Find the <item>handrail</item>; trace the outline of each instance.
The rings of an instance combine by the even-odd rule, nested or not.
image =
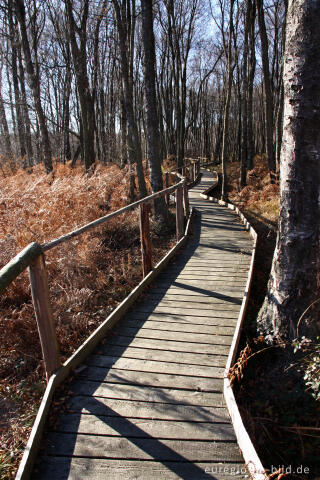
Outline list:
[[[6,289],[29,265],[30,267],[31,262],[37,258],[42,253],[42,249],[39,243],[34,242],[29,244],[4,266],[0,271],[0,293]]]
[[[45,243],[41,245],[44,252],[49,250],[75,237],[84,233],[89,230],[98,226],[104,223],[112,218],[134,209],[138,206],[142,204],[147,203],[166,194],[176,190],[179,186],[185,184],[185,180],[182,176],[182,180],[175,185],[172,186],[155,193],[147,197],[145,197],[137,201],[118,210],[98,219],[91,222],[77,229],[49,242]]]
[[[175,185],[169,187],[137,201],[116,211],[89,223],[75,230],[53,240],[42,244],[35,242],[30,243],[3,267],[0,271],[0,292],[1,294],[26,268],[30,266],[33,260],[43,253],[68,240],[102,224],[109,220],[111,218],[131,210],[135,208],[143,203],[147,203],[157,198],[176,190],[179,186],[183,184],[185,180],[183,179]],[[181,178],[180,174],[176,175]]]
[[[189,208],[188,189],[186,177],[176,172],[170,172],[180,179],[178,183],[139,200],[118,210],[93,221],[75,230],[46,243],[40,244],[36,242],[31,243],[20,252],[7,264],[0,271],[0,294],[28,267],[34,309],[39,333],[47,380],[59,368],[61,364],[54,322],[49,297],[49,291],[44,252],[49,250],[106,222],[112,218],[134,209],[140,206],[140,235],[142,259],[142,270],[144,279],[152,269],[152,254],[149,223],[149,209],[147,204],[159,197],[165,197],[166,203],[169,204],[169,193],[176,192],[176,234],[178,243],[183,236],[183,219],[189,215]],[[191,182],[195,181],[200,172],[200,160],[196,160],[190,167],[184,167],[184,173],[186,168],[191,168]],[[168,173],[166,175],[164,184],[168,185]]]

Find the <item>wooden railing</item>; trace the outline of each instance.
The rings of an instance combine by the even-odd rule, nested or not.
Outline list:
[[[176,233],[177,243],[183,237],[184,227],[184,216],[189,217],[188,185],[185,177],[177,172],[166,172],[165,177],[166,188],[87,224],[79,228],[49,242],[42,244],[35,242],[28,245],[0,270],[0,294],[28,267],[32,295],[32,299],[41,345],[47,380],[61,365],[60,357],[54,321],[49,296],[49,287],[44,253],[78,236],[107,222],[112,218],[137,208],[140,210],[140,235],[142,258],[142,272],[144,278],[152,269],[152,254],[149,219],[151,202],[163,196],[168,206],[170,201],[170,195],[175,194],[176,212]],[[184,169],[189,169],[189,175],[191,183],[195,182],[200,172],[200,161],[199,159]],[[174,174],[179,180],[178,184],[168,187],[169,174]]]

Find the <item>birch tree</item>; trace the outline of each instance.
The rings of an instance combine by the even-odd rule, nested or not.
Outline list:
[[[320,0],[290,0],[288,5],[284,70],[284,93],[285,97],[283,134],[280,171],[281,205],[277,241],[266,298],[259,314],[259,328],[271,341],[280,336],[292,340],[305,328],[313,308],[317,307],[320,291],[319,279],[320,263],[319,249],[320,231],[320,88],[320,57],[319,53],[320,37],[319,20]]]

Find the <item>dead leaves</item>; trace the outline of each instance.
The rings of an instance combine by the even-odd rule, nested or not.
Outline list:
[[[236,379],[239,383],[242,379],[244,370],[247,364],[248,357],[252,354],[252,350],[250,346],[247,344],[245,348],[241,351],[238,359],[235,363],[230,369],[228,375],[231,385],[233,385]]]

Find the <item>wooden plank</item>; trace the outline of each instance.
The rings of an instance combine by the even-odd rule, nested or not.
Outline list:
[[[203,288],[192,287],[185,288],[181,287],[179,282],[177,282],[172,286],[167,287],[165,286],[155,286],[149,291],[149,295],[157,295],[162,297],[169,295],[174,296],[178,301],[179,297],[176,295],[182,296],[189,297],[190,301],[196,300],[195,296],[196,297],[200,297],[204,300],[207,299],[208,301],[211,299],[218,302],[223,301],[229,302],[233,300],[237,305],[241,305],[242,301],[242,297],[239,297],[236,293],[232,292],[221,293],[215,290],[210,290]],[[147,296],[142,298],[148,298]]]
[[[181,288],[177,283],[171,287],[161,286],[154,287],[152,291],[157,294],[166,295],[164,294],[173,295],[185,295],[189,296],[192,302],[194,296],[201,296],[204,298],[211,298],[220,300],[224,300],[228,302],[234,303],[241,306],[242,300],[242,296],[235,292],[219,292],[216,290],[209,290],[205,288],[196,287],[188,286],[188,288]]]
[[[246,469],[242,463],[222,463],[210,462],[206,463],[172,462],[161,463],[153,461],[143,461],[108,459],[95,459],[89,458],[44,456],[37,466],[37,470],[32,478],[35,480],[46,478],[46,480],[60,480],[68,478],[76,480],[84,478],[88,480],[126,480],[130,479],[139,480],[182,480],[206,480],[210,479],[217,480],[230,480],[230,478],[237,480],[248,480],[248,474]]]
[[[245,285],[247,279],[247,275],[240,275],[236,272],[233,273],[229,272],[222,274],[216,273],[210,272],[212,273],[185,272],[174,272],[168,271],[161,274],[161,278],[184,279],[197,280],[201,280],[205,279],[215,281],[221,281],[225,285],[233,284],[237,282],[242,285]]]
[[[142,258],[142,266],[143,278],[145,278],[148,273],[152,270],[152,251],[150,231],[149,212],[150,209],[148,204],[144,203],[140,205],[139,216],[140,235],[140,239]]]
[[[79,378],[83,378],[91,380],[112,383],[131,384],[135,385],[156,386],[166,388],[173,388],[177,386],[184,389],[194,390],[197,388],[203,391],[212,392],[220,392],[223,387],[222,381],[223,377],[223,374],[218,375],[214,378],[210,378],[193,376],[143,372],[112,368],[108,370],[104,368],[89,366],[79,374]]]
[[[118,335],[113,337],[108,337],[107,343],[117,345],[136,347],[148,348],[152,348],[158,350],[166,350],[178,352],[189,352],[201,354],[214,354],[228,355],[229,347],[222,345],[210,345],[194,343],[182,342],[165,340],[161,340],[138,338],[129,338]]]
[[[206,259],[203,255],[199,256],[197,252],[193,252],[192,258],[190,255],[192,252],[190,249],[190,253],[184,253],[187,251],[185,250],[180,253],[178,259],[171,264],[176,265],[186,265],[186,258],[188,262],[188,266],[199,265],[207,266],[216,265],[224,266],[228,267],[229,265],[240,266],[244,267],[250,265],[250,257],[246,256],[239,253],[234,253],[230,252],[224,256],[217,249],[216,256],[214,256],[212,251],[207,257]]]
[[[235,296],[238,295],[241,299],[242,297],[245,286],[231,285],[226,286],[223,284],[216,284],[212,281],[212,285],[208,285],[208,288],[205,288],[206,284],[205,281],[194,280],[194,281],[187,280],[181,279],[175,278],[177,279],[160,279],[152,284],[152,293],[161,293],[166,292],[171,293],[178,292],[183,295],[205,295],[209,297],[215,298],[215,294],[223,295],[227,298],[231,295]]]
[[[177,281],[181,284],[186,285],[190,282],[201,285],[201,284],[206,283],[206,279],[213,291],[215,287],[220,288],[225,287],[226,291],[230,287],[231,289],[237,286],[239,290],[243,289],[246,282],[247,276],[246,274],[237,278],[237,271],[228,271],[222,270],[227,274],[222,275],[217,271],[214,273],[206,275],[206,272],[196,271],[198,272],[193,271],[189,273],[184,273],[177,271],[168,271],[166,275],[162,275],[158,280],[157,285],[159,281],[160,282],[167,282],[169,287],[171,283],[173,287]],[[236,285],[239,283],[241,285]]]
[[[174,281],[170,284],[167,282],[163,282],[159,283],[154,287],[156,292],[164,293],[166,292],[171,294],[175,293],[179,293],[185,295],[192,295],[192,293],[196,295],[205,295],[209,297],[215,298],[219,298],[227,300],[233,298],[241,300],[243,298],[244,288],[240,288],[235,286],[230,286],[224,289],[222,285],[208,285],[204,282],[201,283],[180,281]]]
[[[192,301],[189,296],[189,300],[181,300],[180,298],[174,299],[168,299],[168,301],[165,297],[159,300],[150,300],[145,303],[142,308],[145,310],[148,308],[152,309],[165,308],[186,309],[186,315],[189,309],[198,309],[202,311],[206,310],[213,311],[235,311],[239,312],[240,306],[237,304],[217,299],[217,301],[209,303],[204,302]]]
[[[187,308],[189,309],[179,307],[175,307],[163,306],[159,305],[153,309],[152,306],[147,306],[149,305],[144,306],[140,305],[136,312],[156,313],[160,313],[175,314],[180,315],[191,316],[195,315],[199,317],[202,316],[210,316],[210,310],[203,309],[199,310],[195,308]],[[219,316],[222,318],[224,317],[229,318],[229,316],[237,317],[237,311],[232,308],[233,305],[229,305],[229,309],[227,304],[225,308],[219,308],[219,305],[215,305],[212,309],[212,314],[219,312]]]
[[[214,276],[208,277],[200,275],[188,275],[162,274],[158,281],[159,283],[166,282],[169,284],[175,285],[178,283],[182,285],[189,285],[196,286],[209,285],[209,286],[213,292],[217,289],[219,290],[223,289],[227,291],[229,290],[234,291],[238,291],[242,293],[244,291],[247,279],[245,278],[241,279],[237,278],[234,274],[230,274],[228,278]]]
[[[192,292],[185,294],[183,292],[174,294],[175,293],[159,293],[156,288],[150,292],[146,298],[146,300],[154,301],[169,302],[185,302],[189,303],[192,302],[204,304],[209,305],[224,304],[230,302],[234,303],[240,309],[242,301],[241,299],[230,299],[230,297],[221,295],[221,298],[210,297],[209,295],[203,295]]]
[[[114,335],[120,334],[118,335],[134,338],[139,338],[180,341],[181,342],[188,342],[211,345],[231,345],[232,336],[214,334],[200,333],[190,333],[182,331],[177,335],[177,332],[168,331],[164,330],[156,330],[144,328],[145,329],[130,327],[122,327],[114,330]]]
[[[195,262],[187,261],[177,263],[170,265],[170,269],[173,271],[180,269],[180,271],[184,268],[194,271],[199,271],[200,273],[204,270],[214,271],[219,272],[230,271],[241,272],[243,273],[248,271],[250,264],[243,261],[239,261],[236,257],[234,260],[226,261],[217,260],[213,262],[207,261],[209,262]]]
[[[201,270],[197,268],[187,269],[189,268],[179,269],[167,268],[167,276],[177,277],[178,275],[184,277],[189,277],[194,278],[201,277],[217,279],[226,279],[233,275],[234,276],[241,280],[243,279],[247,279],[247,269],[243,270],[244,271],[239,271],[239,269],[234,269],[227,271],[225,269],[221,270],[217,270],[213,267],[212,269],[208,269],[208,268]]]
[[[103,355],[118,356],[122,356],[122,358],[132,358],[168,362],[177,362],[177,356],[176,352],[164,351],[160,351],[152,349],[147,349],[132,347],[122,347],[114,345],[105,344],[99,346],[99,350]],[[209,354],[200,356],[196,354],[185,352],[179,352],[179,364],[216,366],[225,367],[226,358],[219,355],[211,355]]]
[[[222,392],[202,392],[198,390],[187,390],[171,388],[148,387],[142,386],[96,382],[83,379],[79,379],[72,382],[70,390],[74,395],[66,402],[66,411],[81,412],[96,414],[112,414],[113,409],[116,414],[140,418],[155,418],[173,420],[212,421],[229,422],[229,417],[225,405]],[[106,409],[107,404],[111,410]]]
[[[140,419],[117,416],[115,417],[97,416],[89,414],[78,414],[65,414],[60,416],[55,426],[54,431],[62,433],[74,433],[96,435],[116,436],[145,438],[152,437],[159,439],[172,439],[189,440],[193,438],[197,438],[197,440],[216,441],[235,441],[235,435],[231,424],[224,424],[208,422],[173,421],[154,419]]]
[[[175,265],[170,265],[168,268],[168,272],[172,273],[176,273],[178,272],[182,274],[186,273],[188,274],[196,272],[202,275],[211,275],[213,274],[217,276],[228,276],[233,273],[237,274],[241,277],[247,277],[248,267],[246,266],[234,266],[234,264],[229,266],[223,265],[221,266],[217,265],[213,265],[210,267],[206,265],[197,265],[191,266],[187,262],[184,267],[182,264],[180,267]]]
[[[230,335],[232,336],[234,332],[234,327],[229,327],[217,325],[201,325],[201,326],[188,323],[184,323],[182,328],[181,323],[177,322],[176,323],[172,322],[149,320],[145,321],[136,319],[136,320],[128,318],[122,325],[129,327],[134,327],[138,326],[142,329],[164,330],[168,330],[179,333],[183,327],[183,333],[201,333]]]
[[[208,258],[208,262],[202,262],[204,263],[197,262],[193,263],[189,261],[185,261],[177,264],[170,265],[170,270],[167,271],[175,272],[179,271],[180,273],[183,269],[186,271],[197,272],[200,274],[205,274],[205,272],[219,274],[225,272],[228,274],[231,273],[238,273],[243,276],[247,274],[250,264],[246,262],[239,262],[237,259],[226,262],[221,261],[210,262]]]
[[[145,372],[162,373],[203,377],[222,377],[224,372],[224,368],[215,366],[198,366],[179,363],[160,361],[141,359],[135,359],[111,356],[99,355],[91,355],[86,361],[86,365],[102,367],[125,370],[131,370]]]
[[[45,367],[47,382],[50,377],[61,365],[55,326],[53,318],[49,295],[49,290],[44,255],[40,254],[30,263],[29,270],[30,282],[31,286],[32,298],[38,329],[42,351]]]
[[[243,291],[245,287],[247,278],[237,278],[235,274],[230,272],[230,274],[228,277],[212,276],[198,275],[194,274],[188,275],[172,274],[168,273],[167,275],[163,274],[159,278],[156,285],[160,285],[165,282],[169,285],[175,286],[177,282],[183,286],[194,285],[194,286],[206,284],[210,287],[214,293],[215,289],[234,290]]]
[[[217,325],[234,327],[236,323],[238,317],[237,312],[230,311],[228,315],[224,317],[220,317],[220,315],[214,313],[213,311],[211,315],[203,316],[199,316],[179,314],[173,314],[157,312],[141,312],[131,313],[129,318],[133,320],[147,320],[145,319],[153,320],[180,323],[186,324],[203,325]]]
[[[51,433],[48,438],[48,445],[47,449],[50,453],[50,455],[79,456],[90,458],[107,458],[147,460],[166,461],[179,461],[186,460],[191,462],[210,461],[229,461],[240,462],[242,458],[236,443],[230,442],[210,442],[169,440],[163,439],[160,441],[153,438],[130,438],[130,440],[122,437],[109,437],[77,434],[55,433]]]

